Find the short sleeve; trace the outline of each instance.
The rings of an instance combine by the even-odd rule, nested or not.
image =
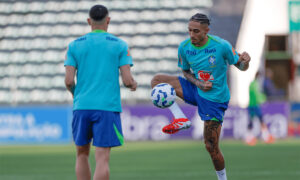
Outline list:
[[[133,66],[133,62],[132,57],[130,53],[128,45],[125,42],[122,46],[121,50],[120,55],[119,67],[124,65],[128,65]]]
[[[70,44],[67,49],[66,58],[64,62],[64,66],[75,66],[73,67],[77,68],[77,62],[75,57],[72,51],[73,51],[73,49],[71,45],[72,44]]]
[[[228,64],[232,65],[237,63],[239,58],[239,56],[235,49],[234,49],[228,41],[225,41],[224,44],[224,57]]]
[[[190,66],[188,62],[185,57],[184,53],[182,52],[184,52],[181,46],[179,46],[178,51],[178,67],[179,67],[183,70],[189,70],[190,68]]]

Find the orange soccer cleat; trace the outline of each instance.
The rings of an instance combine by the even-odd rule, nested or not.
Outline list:
[[[186,118],[181,118],[177,119],[174,119],[172,123],[163,127],[162,131],[165,133],[169,134],[173,134],[178,132],[180,130],[184,129],[188,129],[191,125],[191,121],[190,121]]]
[[[273,135],[269,134],[267,138],[265,139],[264,140],[265,143],[270,144],[274,143],[275,141],[275,139]]]
[[[245,141],[247,145],[248,144],[250,146],[255,146],[257,142],[257,141],[256,137],[252,136],[247,136]]]

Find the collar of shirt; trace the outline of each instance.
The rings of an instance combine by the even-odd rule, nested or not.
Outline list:
[[[91,32],[95,33],[105,33],[106,31],[100,29],[96,29]]]

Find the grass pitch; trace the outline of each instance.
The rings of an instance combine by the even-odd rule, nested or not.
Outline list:
[[[210,159],[202,141],[194,141],[187,140],[183,141],[143,142],[128,142],[122,147],[112,149],[110,164],[111,169],[111,180],[198,180],[202,179],[209,180],[216,180],[217,178]],[[246,146],[241,141],[225,140],[221,141],[221,148],[225,157],[228,180],[293,180],[300,179],[300,139],[279,140],[274,144],[259,144],[253,147]],[[73,145],[63,146],[6,146],[0,145],[0,180],[72,180],[76,179],[74,171],[75,157],[75,148]],[[95,164],[92,152],[90,160],[93,165]]]

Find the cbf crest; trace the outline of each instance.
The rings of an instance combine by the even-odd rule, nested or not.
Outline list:
[[[208,61],[210,65],[210,68],[212,68],[216,67],[216,57],[212,55],[210,57],[209,55]]]

